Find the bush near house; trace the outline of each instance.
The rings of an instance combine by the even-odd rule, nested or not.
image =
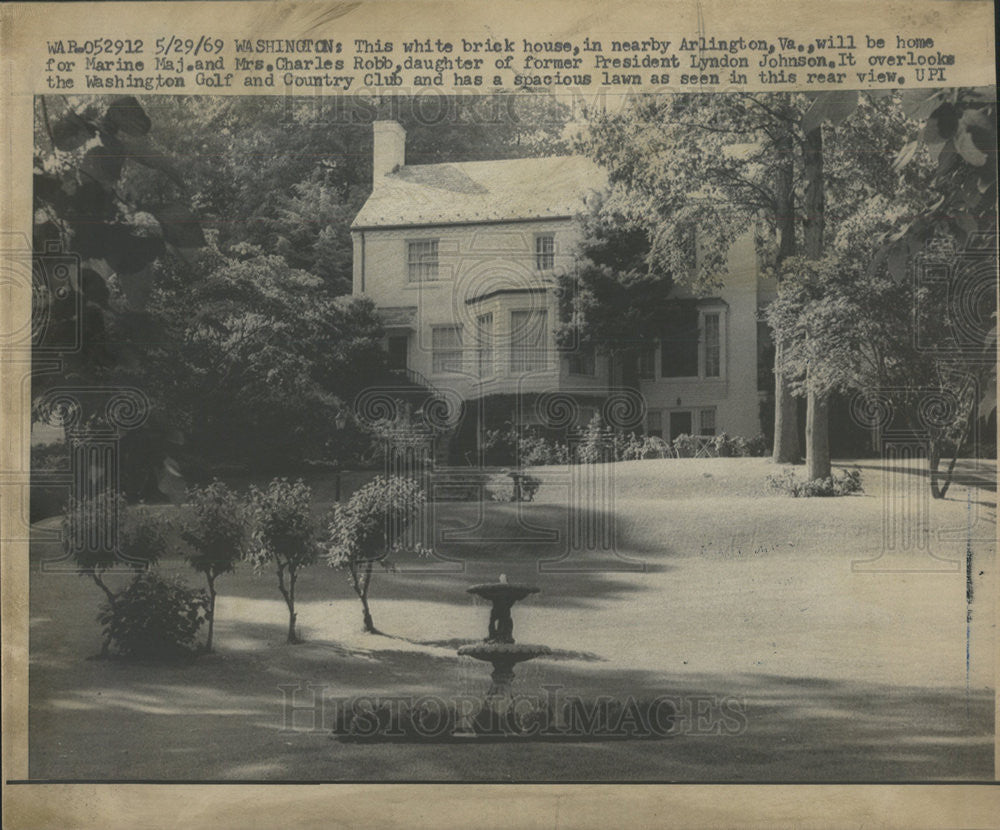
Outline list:
[[[863,491],[860,470],[846,470],[839,474],[834,472],[831,476],[810,481],[799,481],[792,470],[786,469],[779,475],[769,475],[767,481],[769,486],[794,497],[831,497],[848,495]]]
[[[484,438],[484,449],[500,464],[520,464],[527,467],[538,466],[640,460],[658,458],[730,457],[761,457],[768,454],[768,442],[764,435],[758,435],[749,439],[724,433],[711,437],[681,434],[671,442],[655,436],[615,430],[604,424],[599,416],[595,416],[579,436],[578,440],[571,444],[548,438],[530,428],[518,429],[510,423],[504,429],[487,431]]]

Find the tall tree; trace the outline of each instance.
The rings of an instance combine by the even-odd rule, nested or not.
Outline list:
[[[34,176],[34,246],[43,274],[34,298],[33,322],[45,321],[32,333],[37,356],[59,356],[61,370],[38,375],[33,390],[37,403],[49,387],[60,385],[105,389],[109,395],[122,386],[139,386],[150,398],[154,409],[139,433],[145,451],[140,454],[124,453],[120,460],[123,486],[134,495],[152,496],[148,483],[169,466],[167,453],[176,434],[171,416],[146,368],[146,355],[162,341],[162,326],[145,305],[155,284],[154,266],[163,259],[190,260],[206,242],[180,168],[153,136],[157,131],[143,104],[133,96],[69,99],[59,96],[39,96],[36,100]],[[77,258],[65,285],[49,284],[49,260],[58,271],[59,255]],[[93,404],[92,410],[79,413],[83,425],[104,417],[99,393],[79,402],[82,408]],[[132,192],[127,182],[136,175],[160,182],[141,196]]]
[[[858,188],[857,175],[875,158],[886,170],[907,138],[906,126],[889,111],[894,104],[881,94],[859,99],[858,93],[832,93],[823,95],[746,93],[730,95],[670,96],[638,99],[621,112],[596,114],[582,146],[609,169],[618,204],[631,204],[634,217],[650,229],[661,260],[670,263],[674,280],[700,290],[724,280],[727,252],[735,237],[756,228],[761,255],[777,266],[801,250],[812,260],[824,256],[826,232],[861,208],[881,188],[893,189],[885,176],[869,176]],[[797,460],[794,405],[782,367],[783,334],[775,331],[775,461]],[[805,385],[809,405],[810,476],[829,473],[828,433],[825,397],[809,393]],[[829,170],[830,144],[839,145],[834,170]],[[876,138],[879,154],[866,144],[866,130]],[[861,102],[870,115],[860,119],[854,114]],[[853,155],[853,176],[844,172]],[[860,126],[844,132],[853,121]]]
[[[581,259],[577,269],[559,275],[560,324],[557,330],[557,341],[564,350],[590,349],[610,356],[622,370],[622,382],[627,387],[638,388],[638,355],[641,348],[661,335],[671,316],[673,280],[665,265],[657,260],[647,228],[625,217],[599,199],[590,202],[589,213],[583,216]]]
[[[385,369],[380,343],[382,327],[370,300],[335,296],[327,283],[318,276],[290,267],[284,258],[244,245],[231,257],[210,251],[197,270],[167,274],[151,303],[171,333],[173,346],[154,357],[163,392],[176,404],[187,439],[178,455],[191,465],[238,464],[254,469],[274,471],[310,460],[344,460],[335,425],[343,409],[364,386]]]

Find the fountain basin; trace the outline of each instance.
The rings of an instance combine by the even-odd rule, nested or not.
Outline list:
[[[491,601],[498,600],[508,600],[512,602],[518,601],[532,594],[539,593],[540,589],[530,585],[502,582],[478,584],[468,588],[467,592]]]
[[[551,649],[545,646],[512,643],[492,642],[485,642],[463,646],[458,649],[458,654],[462,656],[469,656],[487,662],[511,665],[524,661],[551,654]]]

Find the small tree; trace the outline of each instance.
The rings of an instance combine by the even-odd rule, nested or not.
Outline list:
[[[63,516],[63,545],[68,557],[75,561],[80,575],[89,576],[105,595],[109,608],[114,609],[120,592],[113,591],[105,581],[105,575],[117,565],[121,565],[135,573],[139,573],[158,561],[166,549],[168,523],[142,505],[129,509],[126,498],[120,493],[105,490],[88,499],[70,499]],[[117,544],[113,546],[87,544],[87,537],[100,534],[99,522],[107,522],[113,519],[117,521]],[[110,641],[107,636],[102,644],[101,655],[106,657]]]
[[[193,569],[206,577],[209,598],[207,615],[208,627],[206,650],[212,651],[213,643],[216,597],[215,580],[223,574],[233,572],[245,546],[245,524],[242,507],[236,494],[224,483],[216,480],[204,488],[191,488],[188,493],[192,514],[180,536],[189,547],[184,556]]]
[[[387,478],[379,477],[355,492],[345,504],[335,504],[329,516],[326,534],[322,544],[329,565],[347,570],[352,587],[362,603],[364,631],[377,634],[368,603],[368,595],[375,562],[387,569],[392,569],[387,557],[390,551],[404,549],[420,550],[419,544],[405,544],[403,534],[410,522],[421,510],[426,500],[424,491],[414,480],[397,476]]]
[[[301,479],[291,483],[286,479],[273,479],[265,490],[251,486],[247,508],[250,534],[246,554],[247,558],[258,572],[269,562],[275,567],[278,578],[278,587],[287,605],[289,616],[287,642],[291,644],[300,642],[296,632],[295,590],[300,570],[314,563],[317,557],[316,531],[311,516],[311,490]]]

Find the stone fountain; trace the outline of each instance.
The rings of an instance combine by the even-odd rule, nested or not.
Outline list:
[[[492,602],[487,636],[483,642],[464,646],[458,649],[458,655],[467,656],[492,664],[491,684],[486,699],[508,698],[514,677],[514,666],[519,663],[552,653],[548,647],[535,645],[517,644],[514,639],[511,611],[514,603],[540,591],[537,587],[508,582],[506,576],[501,574],[498,582],[475,585],[466,590],[470,593]]]

